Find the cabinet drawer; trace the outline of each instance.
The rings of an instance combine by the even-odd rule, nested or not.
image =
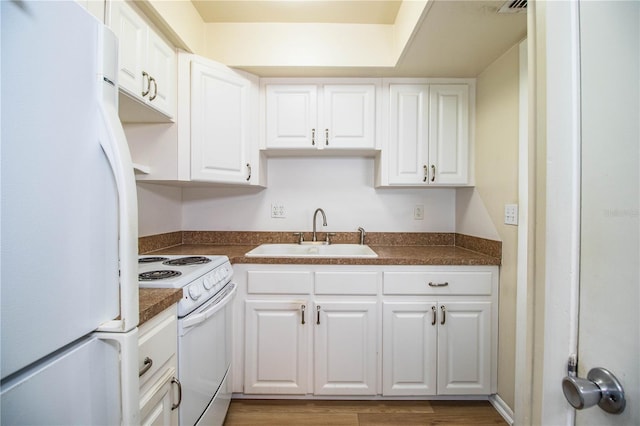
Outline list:
[[[395,294],[402,294],[423,295],[429,294],[444,295],[491,295],[493,275],[491,271],[431,271],[429,272],[384,272],[384,278],[383,293],[392,295]]]
[[[380,274],[377,272],[317,272],[315,278],[315,294],[334,294],[357,295],[376,295],[378,291],[378,282]]]
[[[313,277],[312,272],[308,271],[248,271],[248,288],[247,290],[249,294],[308,294],[312,291]]]
[[[164,311],[140,327],[138,366],[139,372],[146,368],[145,359],[148,358],[151,360],[151,367],[142,374],[139,379],[141,390],[158,373],[162,374],[166,369],[169,362],[174,360],[175,355],[177,351],[177,323],[176,308],[175,305]]]

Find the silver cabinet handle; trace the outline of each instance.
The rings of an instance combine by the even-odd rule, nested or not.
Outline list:
[[[182,387],[180,381],[175,377],[173,377],[171,381],[172,384],[177,384],[178,388],[178,402],[175,404],[173,404],[171,410],[175,410],[176,409],[180,406],[182,398]]]
[[[426,182],[428,178],[428,170],[427,165],[423,165],[423,169],[424,173],[423,182]]]
[[[302,304],[304,305],[301,305],[301,324],[305,325],[305,313],[306,305]]]
[[[139,372],[139,377],[140,377],[146,373],[151,368],[153,364],[153,360],[151,358],[147,357],[146,356],[143,362],[144,366],[143,367]]]
[[[248,170],[248,175],[246,179],[247,182],[249,182],[251,178],[252,174],[252,169],[250,163],[246,163],[246,166]]]
[[[432,163],[431,168],[432,173],[431,182],[434,182],[436,177],[436,169],[435,165],[434,166]]]
[[[431,310],[432,308],[432,325],[433,327],[436,323],[437,319],[437,311],[436,307],[432,305]]]
[[[143,80],[143,89],[141,93],[142,97],[144,97],[148,95],[150,91],[150,78],[149,74],[145,71],[142,72]],[[144,87],[145,79],[146,81],[146,90]]]
[[[626,404],[625,395],[622,386],[616,377],[609,371],[603,368],[598,367],[590,370],[587,375],[586,379],[571,375],[565,377],[562,381],[563,392],[570,405],[577,409],[581,409],[588,408],[596,404],[603,410],[612,414],[619,414],[624,411]]]
[[[157,82],[154,77],[149,77],[150,84],[153,83],[154,89],[153,96],[152,94],[149,98],[150,101],[152,101],[157,97],[158,89]]]
[[[325,129],[325,143],[328,147],[329,143],[329,129]]]
[[[445,305],[442,305],[441,307],[442,315],[442,319],[440,324],[443,325],[445,324],[446,320],[446,309]]]
[[[319,305],[318,304],[316,308],[317,312],[317,320],[316,324],[319,325],[320,323],[320,314],[321,306]]]
[[[448,282],[438,283],[430,282],[427,284],[431,287],[445,287],[449,285],[449,283]]]
[[[311,130],[312,134],[311,132],[312,138],[312,145],[315,145],[315,128],[312,128]]]

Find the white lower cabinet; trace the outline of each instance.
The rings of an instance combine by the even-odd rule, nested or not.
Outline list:
[[[245,354],[234,371],[244,380],[234,383],[234,392],[250,395],[268,395],[422,397],[441,395],[490,395],[497,391],[497,300],[498,266],[349,266],[319,265],[234,265],[234,277],[240,288],[238,324],[236,330],[245,337],[236,340],[236,354]]]
[[[433,300],[412,302],[383,302],[383,395],[395,396],[404,395],[486,395],[491,393],[491,373],[492,369],[491,356],[491,301],[444,301]]]
[[[307,394],[308,354],[308,330],[306,312],[307,300],[247,300],[245,304],[245,379],[244,392],[250,394]]]
[[[314,341],[314,395],[376,395],[377,353],[377,301],[337,301],[335,302],[316,302]]]
[[[140,417],[142,425],[174,425],[178,423],[178,407],[180,403],[180,384],[177,378],[177,312],[176,305],[175,304],[139,327],[139,371],[140,393]]]

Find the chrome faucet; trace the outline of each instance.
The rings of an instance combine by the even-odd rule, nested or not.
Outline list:
[[[366,233],[364,228],[360,227],[359,226],[358,230],[360,233],[360,245],[364,245],[365,243],[365,237]]]
[[[322,213],[323,221],[323,226],[327,226],[326,216],[324,211],[320,208],[319,208],[314,212],[313,219],[313,228],[312,241],[315,242],[317,241],[316,228],[316,221],[318,212]]]

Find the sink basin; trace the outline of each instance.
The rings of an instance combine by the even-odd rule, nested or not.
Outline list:
[[[285,257],[308,258],[375,258],[379,256],[367,245],[349,244],[311,245],[289,244],[263,244],[245,254],[248,257]]]

